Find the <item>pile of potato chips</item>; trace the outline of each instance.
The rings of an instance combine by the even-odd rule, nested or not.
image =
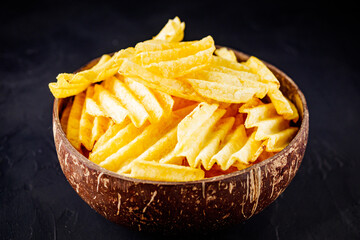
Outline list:
[[[96,65],[89,69],[73,74],[59,74],[56,83],[49,83],[50,90],[56,98],[75,97],[69,101],[61,116],[61,124],[71,144],[91,160],[102,167],[120,174],[141,179],[164,181],[192,181],[244,169],[271,156],[285,148],[299,130],[291,125],[291,121],[296,122],[298,118],[297,108],[279,91],[280,83],[269,69],[257,58],[251,57],[245,62],[239,63],[234,53],[226,48],[215,49],[213,37],[209,36],[197,41],[183,42],[185,24],[177,17],[168,22],[156,37],[110,55],[103,55]]]

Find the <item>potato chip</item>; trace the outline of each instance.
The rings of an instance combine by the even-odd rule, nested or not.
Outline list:
[[[253,56],[251,56],[245,63],[245,65],[249,67],[252,71],[260,76],[260,81],[267,84],[273,84],[278,87],[280,86],[280,84],[278,80],[275,76],[271,71],[271,70],[267,68],[267,67],[262,61],[257,58]]]
[[[247,140],[244,146],[238,151],[232,154],[229,161],[228,162],[226,167],[230,166],[234,164],[239,168],[237,169],[242,169],[246,167],[257,159],[264,149],[265,145],[261,143],[263,142],[261,141],[257,141],[255,138],[255,132],[251,134],[251,135]]]
[[[174,60],[164,61],[151,63],[147,65],[143,65],[145,69],[157,75],[162,76],[166,78],[174,78],[183,76],[190,73],[204,68],[210,64],[211,57],[215,49],[214,45],[209,48],[188,56]]]
[[[192,181],[199,180],[204,178],[204,171],[200,169],[196,169],[188,167],[175,165],[171,164],[167,164],[145,161],[138,161],[134,163],[130,176],[135,178],[147,180],[160,181],[177,182],[188,181]]]
[[[69,115],[67,127],[66,135],[70,143],[79,151],[80,151],[81,143],[79,137],[80,124],[80,120],[85,99],[85,92],[81,92],[81,93],[76,95],[74,99],[72,107]]]
[[[120,69],[120,73],[126,76],[133,77],[138,77],[136,80],[141,83],[150,88],[155,89],[174,96],[181,97],[187,99],[201,102],[205,99],[196,93],[190,84],[176,79],[171,79],[165,78],[158,76],[143,68],[139,65],[129,60],[125,60]]]
[[[298,112],[296,108],[282,93],[278,88],[273,87],[269,90],[268,95],[271,101],[274,105],[278,114],[283,115],[285,119],[297,121],[298,117],[299,117]]]
[[[266,150],[269,152],[278,152],[284,149],[296,135],[298,131],[298,128],[296,127],[291,127],[284,130],[274,134],[268,136],[268,138],[266,146]]]
[[[92,131],[94,119],[95,118],[91,115],[86,113],[86,106],[85,103],[82,109],[82,112],[80,120],[79,139],[80,141],[87,150],[91,151],[93,146],[91,141],[92,137]],[[94,95],[94,90],[92,86],[89,86],[86,91],[86,98],[90,98]]]
[[[132,141],[134,139],[145,130],[148,125],[149,124],[146,124],[139,128],[138,128],[133,124],[131,123],[122,129],[114,136],[105,143],[99,147],[89,155],[89,159],[97,164],[103,161],[108,157],[115,153],[121,148]]]
[[[95,85],[94,90],[95,91],[94,98],[97,99],[100,106],[103,111],[104,111],[105,115],[113,119],[115,123],[122,123],[124,120],[128,115],[128,111],[124,108],[119,100],[113,95],[108,91],[101,86],[99,85]]]
[[[97,151],[98,148],[102,146],[112,138],[121,130],[131,123],[131,121],[129,118],[125,118],[125,119],[122,123],[118,124],[114,124],[110,126],[109,127],[104,134],[98,139],[93,148],[93,152]]]
[[[274,117],[277,115],[276,110],[273,104],[272,103],[266,104],[262,104],[260,100],[261,105],[252,107],[244,108],[246,107],[242,106],[239,111],[242,113],[246,113],[248,114],[245,122],[245,127],[248,128],[256,127],[259,122],[269,118]]]
[[[104,160],[98,165],[112,171],[117,171],[131,163],[131,161],[137,157],[147,149],[155,143],[166,133],[170,130],[177,125],[180,120],[176,117],[173,117],[167,120],[161,121],[155,124],[151,124],[134,139],[121,148],[116,152]]]
[[[94,118],[92,132],[91,142],[92,150],[94,145],[97,141],[98,141],[100,137],[104,135],[104,134],[107,130],[112,124],[113,123],[112,120],[106,117],[101,116],[97,116],[95,117]]]
[[[60,123],[63,130],[65,134],[67,130],[67,128],[68,120],[72,105],[72,103],[70,100],[66,105],[66,106],[62,113]]]
[[[211,134],[206,140],[203,147],[197,156],[195,161],[195,165],[201,163],[203,167],[207,170],[211,169],[213,165],[213,163],[211,163],[211,158],[217,153],[222,142],[224,141],[225,137],[233,126],[235,119],[234,117],[229,117],[221,119],[216,125],[215,128]]]
[[[231,50],[224,47],[220,48],[215,50],[215,55],[216,55],[222,58],[232,61],[237,62],[237,58],[234,52]]]
[[[137,81],[136,82],[136,78],[124,77],[124,81],[127,86],[132,92],[140,101],[146,110],[149,116],[149,120],[151,123],[155,123],[159,121],[160,121],[160,119],[166,115],[165,111],[170,113],[171,109],[164,109],[162,105],[159,103],[154,93],[154,92],[144,85]],[[166,108],[168,108],[168,106],[163,106]]]
[[[117,171],[123,173],[130,172],[134,163],[138,161],[154,161],[159,162],[162,157],[165,156],[171,152],[174,148],[177,142],[177,127],[175,127],[167,133],[161,138],[153,145],[145,151],[128,165],[124,167],[121,170]]]
[[[172,48],[164,50],[156,51],[145,51],[141,52],[135,47],[136,53],[132,60],[138,64],[143,66],[148,65],[153,63],[157,63],[165,61],[178,60],[178,59],[187,57],[210,48],[213,48],[214,44],[212,37],[208,36],[198,41],[194,41],[189,44],[183,44],[179,46],[181,47]]]
[[[245,129],[244,125],[241,125],[235,129],[235,131],[228,136],[228,140],[223,146],[220,151],[215,154],[212,158],[209,164],[211,167],[214,163],[218,163],[222,170],[227,170],[232,164],[230,160],[231,155],[239,150],[243,147],[247,140],[246,132]]]
[[[173,108],[174,102],[173,98],[168,94],[160,91],[154,90],[152,91],[155,96],[157,100],[160,104],[162,107],[164,111],[164,117],[168,117],[171,113]]]
[[[194,168],[198,167],[199,162],[196,162],[196,158],[200,151],[207,137],[212,130],[214,126],[223,115],[225,114],[226,110],[222,109],[217,109],[206,121],[189,136],[185,139],[181,139],[176,146],[175,150],[176,152],[176,156],[185,156],[190,167]]]
[[[178,97],[174,97],[176,96],[172,97],[174,102],[173,106],[173,110],[175,111],[182,108],[192,105],[196,103],[197,103],[197,102],[190,100]]]
[[[185,23],[180,21],[181,20],[177,17],[176,17],[173,19],[168,20],[167,24],[162,28],[158,35],[154,37],[154,39],[163,40],[171,42],[179,42],[183,40],[184,35]]]
[[[127,87],[124,83],[115,77],[112,77],[104,81],[108,83],[107,84],[106,88],[111,92],[117,97],[117,99],[121,104],[128,112],[129,116],[133,123],[136,127],[141,127],[145,122],[148,118],[149,116],[147,112],[141,103],[132,93]]]
[[[91,115],[94,116],[106,116],[106,115],[101,108],[94,99],[90,98],[86,98],[85,101],[85,105],[86,113]]]
[[[250,100],[256,95],[261,95],[266,94],[266,89],[258,88],[242,87],[214,82],[210,82],[202,80],[192,79],[186,79],[186,81],[190,83],[195,90],[197,92],[204,97],[215,100],[220,102],[233,103],[244,103]]]
[[[209,119],[218,108],[218,104],[209,104],[205,102],[201,103],[188,115],[179,123],[178,128],[177,134],[178,136],[178,142],[180,143],[183,141],[185,141],[192,136],[193,133],[205,122]]]
[[[251,70],[250,68],[242,63],[236,62],[223,58],[215,56],[212,56],[212,57],[210,65],[212,67],[224,67],[239,71],[246,71],[250,72]]]

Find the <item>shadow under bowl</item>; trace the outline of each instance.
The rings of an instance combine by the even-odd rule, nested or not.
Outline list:
[[[243,170],[224,175],[196,181],[186,182],[165,182],[141,180],[123,176],[107,170],[90,161],[75,149],[70,143],[61,127],[59,117],[68,99],[55,99],[53,110],[53,131],[57,154],[63,172],[71,186],[90,207],[110,221],[141,231],[173,233],[187,231],[208,232],[241,222],[260,212],[271,203],[286,189],[298,170],[304,155],[308,139],[309,123],[309,113],[304,95],[290,77],[275,67],[265,63],[281,83],[281,90],[296,106],[299,112],[300,118],[298,122],[299,130],[297,134],[287,147],[272,157]],[[246,61],[250,56],[234,50],[239,61]],[[82,69],[88,69],[100,59],[95,59]]]

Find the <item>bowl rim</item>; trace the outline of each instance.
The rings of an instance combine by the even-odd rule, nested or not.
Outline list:
[[[55,97],[53,107],[53,126],[61,130],[55,134],[60,134],[61,139],[65,148],[88,168],[121,180],[132,182],[135,184],[139,184],[164,185],[170,186],[175,185],[188,185],[201,184],[223,180],[226,180],[246,173],[251,171],[255,168],[258,168],[263,166],[274,160],[282,153],[286,151],[287,149],[292,148],[296,141],[297,141],[301,138],[300,134],[305,130],[306,124],[309,120],[309,113],[305,97],[301,90],[291,78],[281,70],[261,59],[270,69],[282,74],[286,81],[288,81],[296,90],[301,100],[303,111],[301,122],[298,132],[288,145],[284,149],[273,156],[251,166],[247,168],[230,173],[194,181],[171,182],[161,181],[145,180],[129,177],[106,169],[92,162],[73,147],[67,138],[65,133],[61,127],[59,115],[59,101],[62,100]],[[250,55],[228,47],[225,47],[232,50],[238,55],[241,55],[245,57],[250,57]],[[85,67],[90,65],[100,59],[100,57],[92,60],[79,70],[79,71]],[[217,49],[218,48],[223,46],[216,45]]]

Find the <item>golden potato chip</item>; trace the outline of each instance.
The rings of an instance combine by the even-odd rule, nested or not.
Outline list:
[[[262,104],[260,100],[261,105],[256,106],[252,107],[252,106],[245,108],[245,106],[242,106],[239,111],[242,113],[246,113],[248,114],[245,122],[245,126],[246,128],[250,128],[258,126],[258,122],[277,116],[276,110],[273,104],[272,103],[266,104]]]
[[[121,170],[117,171],[123,173],[130,172],[132,167],[135,162],[140,161],[154,161],[159,162],[162,157],[167,155],[168,154],[173,150],[177,142],[177,127],[175,127],[167,133],[161,138],[153,145],[142,153],[140,156],[135,159],[128,165],[124,167]]]
[[[247,140],[246,132],[245,129],[244,125],[241,125],[236,128],[234,132],[233,132],[227,137],[228,139],[223,146],[220,151],[215,154],[212,158],[209,165],[211,166],[215,163],[216,163],[220,166],[222,170],[227,170],[232,164],[230,160],[231,155],[239,150],[243,147]]]
[[[174,60],[164,61],[151,63],[147,65],[143,65],[145,69],[157,75],[162,76],[166,78],[173,78],[180,77],[203,68],[210,64],[211,57],[215,49],[214,45],[209,48],[188,56]]]
[[[81,92],[75,96],[69,116],[68,121],[66,135],[70,143],[79,151],[80,151],[81,143],[79,137],[80,124],[80,120],[85,99],[85,92]]]
[[[86,98],[85,101],[85,105],[86,113],[91,115],[94,116],[106,116],[106,115],[101,108],[94,99],[90,98]]]
[[[262,144],[262,141],[257,141],[255,138],[255,132],[251,134],[251,135],[247,140],[244,146],[238,151],[232,154],[228,163],[230,166],[234,164],[235,165],[240,169],[244,168],[255,161],[259,156],[261,154],[265,147],[266,146]]]
[[[95,163],[99,163],[103,161],[108,157],[115,153],[121,148],[127,144],[128,144],[140,134],[145,130],[148,125],[149,124],[145,124],[139,128],[134,125],[135,124],[130,123],[125,127],[118,132],[117,132],[115,136],[114,136],[105,143],[97,148],[95,152],[94,150],[89,156],[89,159]]]
[[[128,112],[130,118],[135,126],[138,127],[142,126],[148,118],[149,116],[147,112],[141,103],[132,93],[127,87],[124,83],[115,77],[112,77],[104,81],[108,83],[107,84],[106,88],[111,92],[117,97],[117,99],[121,104]]]
[[[167,164],[145,161],[138,161],[134,163],[130,176],[135,178],[147,180],[160,181],[177,182],[188,181],[192,181],[199,180],[204,178],[204,171],[200,169],[196,169],[188,167],[175,165],[171,164]]]
[[[65,134],[66,134],[69,115],[71,110],[72,104],[72,103],[73,102],[69,101],[66,106],[62,113],[60,123],[63,130]]]
[[[290,102],[282,93],[278,88],[274,87],[269,90],[268,95],[271,101],[274,105],[278,114],[283,115],[285,119],[297,121],[299,117],[298,112],[296,108],[293,103]]]
[[[106,117],[101,116],[98,116],[94,117],[92,132],[91,145],[93,147],[95,143],[96,142],[98,141],[100,137],[104,135],[107,130],[112,124],[113,123],[112,120]]]
[[[95,94],[94,93],[94,98],[99,100],[98,101],[99,105],[106,115],[114,120],[114,122],[119,124],[123,122],[124,120],[128,115],[128,111],[124,108],[119,100],[113,95],[108,91],[101,86],[96,84],[94,88]]]
[[[195,90],[197,92],[204,97],[215,100],[220,102],[233,103],[244,103],[250,100],[256,95],[262,95],[266,94],[266,89],[260,88],[241,87],[232,85],[225,84],[221,84],[216,82],[210,82],[202,80],[194,79],[186,79],[191,85]]]
[[[188,115],[179,123],[178,128],[177,134],[178,136],[178,142],[181,143],[182,141],[186,141],[201,125],[209,119],[218,108],[218,104],[210,104],[203,102],[202,102]]]
[[[217,153],[222,142],[224,141],[225,137],[233,126],[235,119],[234,117],[229,117],[221,119],[216,125],[215,128],[208,138],[206,140],[204,143],[204,147],[201,150],[196,158],[195,163],[195,165],[201,163],[203,167],[207,170],[208,170],[212,169],[213,163],[211,163],[211,158]]]
[[[269,152],[278,152],[284,149],[296,135],[298,131],[298,128],[296,127],[291,127],[279,132],[272,135],[269,135],[268,138],[266,145],[266,150]]]
[[[184,35],[185,23],[180,21],[181,20],[177,17],[176,17],[173,19],[168,20],[167,24],[164,26],[157,36],[154,37],[154,39],[163,40],[170,42],[179,42],[183,40]]]
[[[161,104],[158,101],[154,93],[154,92],[144,85],[137,81],[136,82],[136,78],[124,77],[124,81],[127,86],[132,92],[140,101],[146,110],[149,116],[149,120],[151,123],[155,123],[159,121],[162,117],[166,115],[165,112],[170,110],[165,110]]]
[[[183,43],[180,47],[172,48],[164,50],[156,51],[147,51],[141,52],[135,47],[136,53],[132,60],[136,63],[143,66],[148,65],[154,63],[160,63],[158,62],[177,60],[181,58],[184,58],[213,47],[214,43],[213,38],[209,36],[197,41],[193,41],[189,44],[184,45]]]
[[[117,171],[129,164],[134,159],[155,143],[166,133],[170,130],[177,125],[180,120],[176,117],[172,117],[172,118],[147,126],[144,131],[143,131],[134,139],[121,148],[116,152],[104,160],[98,165],[112,171]]]
[[[162,107],[164,111],[164,117],[168,117],[171,113],[173,108],[174,102],[173,98],[168,94],[160,91],[154,90],[152,91],[155,96],[157,100],[160,104]]]
[[[239,71],[251,71],[251,69],[247,66],[242,63],[237,62],[228,60],[228,59],[223,58],[215,56],[212,56],[211,62],[210,66],[213,67],[224,67]]]
[[[103,135],[98,139],[93,148],[93,152],[96,152],[98,148],[102,146],[111,139],[121,130],[131,123],[131,121],[129,118],[125,118],[123,122],[119,124],[114,124],[110,126],[109,127]]]
[[[79,137],[80,141],[87,150],[91,151],[93,146],[92,143],[92,133],[94,118],[92,115],[86,113],[86,105],[84,104],[81,115],[80,122]],[[86,99],[92,97],[94,93],[94,90],[92,86],[89,86],[86,91]]]
[[[231,50],[224,47],[220,48],[215,50],[215,55],[216,55],[222,58],[232,61],[237,62],[237,58],[234,52]]]
[[[202,102],[204,98],[197,94],[191,86],[191,85],[185,82],[175,79],[170,79],[161,77],[154,74],[135,63],[128,60],[125,60],[120,69],[120,73],[126,76],[133,77],[139,77],[135,80],[141,83],[150,88],[155,89],[174,96],[181,97],[187,99]]]
[[[226,110],[224,109],[217,109],[206,121],[189,136],[188,135],[185,139],[181,139],[176,146],[175,151],[177,156],[181,157],[182,156],[186,157],[189,166],[194,168],[198,167],[199,162],[196,162],[196,158],[199,153],[200,152],[206,138],[220,118],[225,114]]]
[[[253,56],[251,56],[245,63],[245,65],[249,67],[252,71],[260,76],[260,81],[265,83],[268,84],[273,84],[278,87],[280,86],[280,84],[278,80],[275,76],[271,71],[271,70],[267,68],[267,67],[262,61],[257,58]]]

